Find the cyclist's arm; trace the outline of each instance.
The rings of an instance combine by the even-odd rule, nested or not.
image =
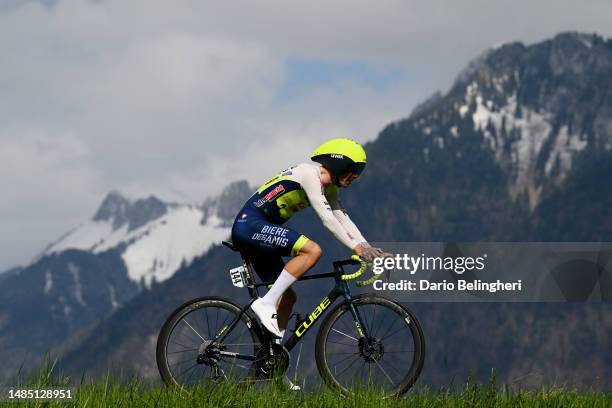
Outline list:
[[[313,166],[305,170],[300,183],[306,194],[311,205],[321,220],[324,225],[334,236],[337,239],[352,250],[361,242],[351,235],[334,215],[332,209],[323,192],[320,180],[319,171],[318,167]]]
[[[331,205],[332,212],[335,217],[343,226],[348,233],[360,243],[368,242],[363,236],[358,228],[348,215],[339,198],[337,188],[328,195],[329,204]]]

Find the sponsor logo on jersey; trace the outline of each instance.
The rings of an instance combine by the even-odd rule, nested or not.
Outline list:
[[[270,201],[284,191],[285,191],[283,185],[279,185],[270,191],[263,197],[256,201],[254,205],[257,207],[260,207],[265,204],[265,203]]]

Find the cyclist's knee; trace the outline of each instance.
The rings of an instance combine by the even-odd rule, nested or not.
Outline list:
[[[311,240],[310,240],[301,248],[300,253],[308,256],[312,258],[314,262],[318,261],[322,255],[322,250],[320,246],[315,242]]]

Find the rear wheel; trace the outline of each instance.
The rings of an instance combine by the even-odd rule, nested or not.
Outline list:
[[[405,393],[416,381],[424,364],[425,342],[421,328],[416,318],[409,309],[389,299],[375,295],[363,295],[353,299],[352,303],[364,324],[364,330],[360,330],[347,302],[342,303],[332,310],[323,323],[317,337],[315,353],[317,366],[322,377],[328,385],[346,395],[357,391],[361,388],[375,389],[388,396],[396,396]],[[363,336],[360,331],[368,334]]]
[[[262,347],[262,343],[258,331],[254,329],[254,322],[248,314],[244,313],[236,325],[226,334],[231,324],[240,313],[240,306],[222,298],[201,298],[183,304],[167,319],[159,334],[156,353],[158,369],[163,380],[167,385],[175,386],[186,391],[192,386],[202,383],[218,383],[222,381],[238,382],[247,379],[252,371],[252,364]],[[222,335],[226,335],[222,343],[218,340]]]

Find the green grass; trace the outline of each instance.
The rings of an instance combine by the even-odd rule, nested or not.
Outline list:
[[[12,407],[52,407],[59,406],[82,407],[191,407],[199,406],[210,407],[271,407],[275,408],[290,407],[448,407],[612,407],[612,393],[579,393],[575,391],[553,388],[528,391],[511,390],[507,387],[499,387],[495,382],[495,375],[488,384],[477,384],[469,381],[460,387],[431,390],[422,389],[408,392],[403,398],[384,399],[380,394],[371,390],[364,390],[356,395],[345,398],[324,387],[309,392],[292,392],[280,385],[270,384],[250,389],[230,384],[224,384],[213,387],[195,387],[190,395],[185,395],[159,385],[148,385],[137,379],[121,381],[116,377],[108,375],[94,382],[81,379],[73,402],[48,402],[36,401],[0,403]],[[53,364],[45,363],[38,374],[19,384],[23,387],[38,388],[67,386],[69,380],[65,378],[56,379],[52,376]]]

